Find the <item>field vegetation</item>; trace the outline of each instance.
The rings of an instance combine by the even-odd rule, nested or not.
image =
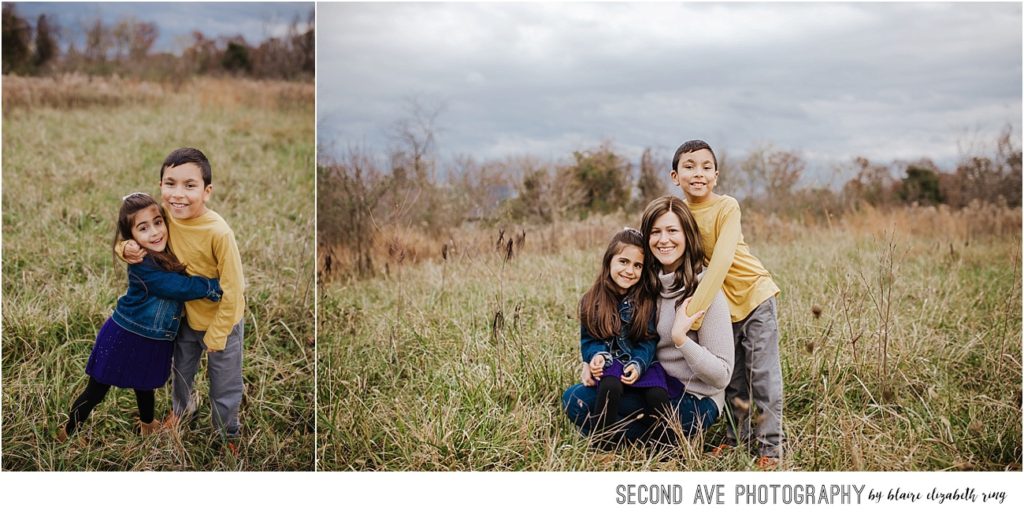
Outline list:
[[[220,78],[194,78],[176,86],[125,79],[78,76],[36,78],[4,76],[3,92],[3,470],[310,470],[314,459],[313,233],[314,113],[312,84]],[[239,456],[228,455],[211,424],[204,365],[196,376],[200,409],[193,421],[179,432],[143,438],[132,431],[136,410],[133,393],[114,388],[73,440],[59,445],[52,437],[88,380],[83,370],[97,332],[126,286],[125,266],[114,261],[111,246],[120,197],[136,190],[158,195],[159,166],[169,151],[182,145],[200,148],[212,159],[214,192],[208,205],[228,220],[238,240],[247,283],[243,374],[246,388],[240,415],[244,430]],[[157,392],[157,416],[162,416],[170,406],[169,385]]]
[[[318,469],[371,470],[753,470],[753,458],[740,450],[712,459],[704,452],[721,441],[725,424],[668,452],[637,448],[611,453],[594,450],[566,419],[560,404],[561,392],[579,379],[578,300],[598,272],[599,257],[610,236],[624,225],[639,226],[639,211],[652,198],[675,191],[666,182],[671,157],[646,150],[635,162],[607,142],[553,162],[524,155],[486,162],[465,156],[442,161],[434,139],[439,111],[412,102],[407,117],[394,124],[392,147],[383,154],[361,146],[319,155],[318,172],[318,371]],[[1019,470],[1021,465],[1021,154],[1019,140],[1008,128],[994,143],[972,146],[955,165],[942,167],[929,160],[884,163],[861,156],[836,166],[832,185],[809,185],[800,152],[765,145],[739,155],[719,148],[720,191],[741,198],[745,239],[782,288],[779,309],[788,447],[783,470]]]
[[[808,227],[752,216],[746,231],[761,235],[752,244],[783,290],[779,305],[788,453],[781,466],[787,470],[1019,470],[1021,462],[1021,368],[1020,209],[991,209],[982,215],[931,207],[884,212],[870,208],[829,226]],[[319,341],[319,460],[321,469],[432,470],[751,470],[754,459],[739,449],[717,459],[704,455],[708,445],[718,444],[725,428],[720,422],[705,436],[661,453],[636,448],[609,454],[592,448],[562,414],[560,393],[578,379],[578,299],[593,280],[606,239],[623,224],[638,225],[636,218],[608,215],[576,222],[525,230],[524,243],[496,246],[498,231],[458,230],[443,259],[440,242],[430,259],[404,266],[398,253],[384,258],[389,271],[365,280],[358,276],[321,286]],[[1000,229],[990,232],[969,229],[984,218]]]

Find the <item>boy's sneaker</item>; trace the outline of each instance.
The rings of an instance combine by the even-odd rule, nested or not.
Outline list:
[[[171,410],[167,415],[162,422],[163,428],[169,430],[173,430],[177,429],[180,423],[180,417]]]
[[[721,443],[710,451],[709,453],[712,457],[719,458],[724,456],[728,452],[732,450],[736,446],[729,443]]]
[[[166,430],[176,430],[182,428],[183,424],[190,428],[196,418],[192,414],[194,413],[186,413],[180,416],[175,413],[172,409],[162,421],[163,428]]]
[[[238,457],[240,450],[240,440],[237,438],[228,441],[226,448],[234,457]]]
[[[756,463],[756,467],[760,470],[765,471],[776,470],[779,466],[779,459],[775,457],[766,456],[762,456],[757,459]]]

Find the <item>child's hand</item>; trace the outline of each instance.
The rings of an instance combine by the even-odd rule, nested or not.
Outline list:
[[[581,376],[581,383],[588,387],[592,387],[598,383],[593,377],[590,370],[588,363],[581,363],[581,369],[582,367]]]
[[[623,374],[621,378],[621,382],[626,385],[630,385],[634,383],[638,380],[640,375],[639,370],[636,364],[630,364],[624,369]]]
[[[129,240],[124,247],[123,256],[125,261],[129,264],[136,264],[141,263],[146,254],[146,251],[140,247],[135,240]]]
[[[677,310],[671,333],[674,345],[678,347],[683,345],[686,340],[686,335],[695,321],[705,314],[704,310],[695,313],[691,318],[686,315],[687,306],[693,297],[684,300]]]
[[[591,360],[589,364],[591,375],[595,378],[600,378],[603,374],[604,367],[605,363],[605,357],[599,354],[594,356]]]

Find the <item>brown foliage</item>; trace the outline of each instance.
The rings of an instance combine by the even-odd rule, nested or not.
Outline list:
[[[311,105],[315,92],[312,84],[304,83],[205,78],[190,79],[177,88],[169,84],[124,78],[116,76],[99,78],[78,74],[64,74],[45,77],[30,77],[8,76],[3,79],[3,108],[5,113],[40,108],[72,109],[137,103],[150,104],[167,101],[185,96],[207,107],[228,108],[235,106],[247,106],[265,109],[290,109],[305,105]]]

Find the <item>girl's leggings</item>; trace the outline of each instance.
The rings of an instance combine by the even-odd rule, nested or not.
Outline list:
[[[93,408],[104,399],[111,386],[99,382],[94,378],[90,377],[89,382],[84,392],[73,403],[66,428],[67,435],[71,435],[77,430],[78,426],[88,418]],[[154,418],[155,392],[151,390],[136,390],[135,391],[140,419],[143,423],[151,423]]]
[[[598,386],[597,399],[597,406],[601,411],[596,427],[599,432],[619,421],[619,406],[623,393],[623,385],[619,377],[610,376],[601,378]],[[645,415],[653,417],[663,417],[668,411],[669,400],[667,391],[659,387],[648,387],[644,389],[645,409]]]

